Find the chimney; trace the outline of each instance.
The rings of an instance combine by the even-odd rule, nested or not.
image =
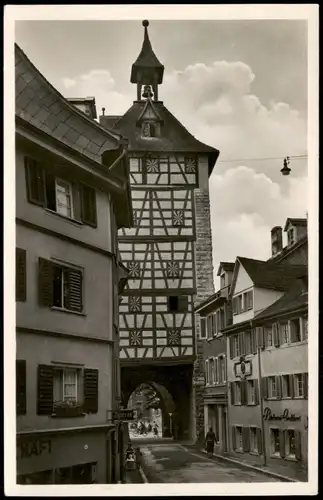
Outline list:
[[[308,293],[308,276],[309,275],[306,274],[298,276],[298,280],[299,280],[301,286],[302,294]]]
[[[276,226],[272,228],[271,233],[272,256],[273,256],[277,254],[282,251],[283,247],[283,235],[282,227],[278,226]]]

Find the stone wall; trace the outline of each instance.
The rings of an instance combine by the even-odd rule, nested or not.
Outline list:
[[[202,301],[214,293],[213,265],[212,256],[212,241],[210,211],[210,202],[208,184],[204,183],[204,185],[195,191],[196,230],[195,258],[196,272],[196,279],[197,293],[195,303],[195,307]],[[196,437],[201,443],[204,439],[205,434],[204,423],[204,404],[203,400],[204,384],[204,367],[203,346],[199,336],[200,330],[200,322],[196,321],[195,335],[196,343],[196,354],[197,358],[194,364],[193,375],[193,390],[195,402],[195,421]]]

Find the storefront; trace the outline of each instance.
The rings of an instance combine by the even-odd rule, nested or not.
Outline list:
[[[91,484],[96,483],[103,484],[118,481],[120,474],[118,469],[119,463],[115,429],[110,429],[105,426],[99,428],[70,430],[66,432],[58,431],[47,433],[42,432],[19,434],[17,438],[17,484]]]
[[[277,465],[285,469],[293,469],[294,471],[299,469],[306,470],[307,466],[308,442],[308,423],[307,400],[295,400],[265,401],[263,416],[265,436],[266,455],[268,464]]]
[[[205,433],[212,427],[216,437],[215,450],[214,448],[215,453],[219,452],[220,453],[226,452],[228,448],[228,432],[226,392],[215,392],[211,394],[208,393],[204,398]]]

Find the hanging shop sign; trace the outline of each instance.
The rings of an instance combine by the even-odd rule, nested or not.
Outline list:
[[[33,456],[39,456],[45,454],[45,453],[50,454],[52,451],[52,445],[51,440],[32,439],[34,440],[21,440],[18,444],[18,448],[20,452],[20,458],[22,459],[29,458]]]
[[[294,421],[299,421],[301,420],[301,416],[290,413],[289,409],[286,408],[279,416],[272,412],[272,411],[269,407],[264,408],[263,417],[264,421],[271,420]]]
[[[135,418],[135,413],[133,409],[119,409],[121,410],[113,411],[112,414],[112,420],[127,421],[133,421]]]

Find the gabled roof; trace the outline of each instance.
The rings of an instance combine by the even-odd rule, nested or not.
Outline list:
[[[274,303],[255,317],[255,321],[268,318],[273,316],[278,315],[290,310],[297,309],[308,304],[308,294],[303,292],[303,287],[302,283],[300,279],[295,279],[292,283],[288,291],[280,298]]]
[[[256,287],[280,291],[288,290],[294,280],[301,275],[307,272],[307,267],[300,265],[281,264],[268,261],[264,261],[242,257],[237,257],[231,289],[231,295],[233,291],[239,267],[241,264]]]
[[[145,101],[135,101],[125,114],[114,124],[113,129],[129,139],[129,151],[144,151],[188,153],[205,153],[209,155],[209,176],[211,173],[215,163],[219,155],[220,151],[197,140],[163,104],[161,101],[154,101],[154,108],[158,113],[163,123],[161,130],[160,137],[152,138],[148,141],[141,136],[141,130],[137,123],[138,119],[142,113],[146,103]]]
[[[302,226],[307,227],[307,219],[305,218],[287,218],[284,229],[284,231],[286,231],[290,222],[293,226]]]
[[[140,123],[142,120],[147,119],[151,119],[156,120],[160,122],[162,122],[162,120],[154,104],[151,100],[152,99],[147,99],[144,107],[136,123]]]
[[[61,95],[46,79],[31,62],[19,46],[15,43],[15,89],[16,115],[20,118],[91,159],[101,164],[102,153],[109,150],[116,150],[120,148],[121,135],[115,131],[108,131],[92,119],[88,118],[85,113],[80,110]]]
[[[145,29],[144,34],[144,39],[141,51],[135,62],[132,66],[131,77],[131,83],[137,83],[138,79],[137,77],[139,72],[146,69],[149,70],[155,70],[158,77],[158,84],[162,83],[164,67],[160,62],[153,51],[149,37],[147,28],[149,24],[148,21],[143,21],[143,25]]]
[[[222,268],[224,271],[231,272],[234,270],[235,263],[233,262],[220,262],[219,267],[217,272],[217,276],[219,276],[221,272]]]

